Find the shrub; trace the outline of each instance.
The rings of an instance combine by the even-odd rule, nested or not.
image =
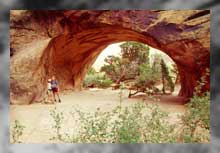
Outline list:
[[[51,140],[56,140],[65,141],[61,133],[61,127],[63,122],[64,116],[62,112],[57,112],[57,110],[55,107],[54,109],[50,111],[50,114],[53,119],[54,123],[54,125],[52,125],[52,128],[56,129],[55,134],[56,132],[56,136],[51,138]]]
[[[119,97],[120,98],[119,105],[112,110],[107,112],[102,112],[99,107],[94,113],[90,112],[84,112],[77,109],[72,113],[72,118],[76,123],[75,127],[78,127],[73,135],[69,130],[67,133],[63,134],[60,132],[62,127],[63,121],[63,117],[62,112],[58,112],[56,109],[52,111],[51,115],[53,118],[55,123],[52,127],[55,131],[55,136],[52,138],[58,140],[62,142],[75,143],[166,143],[185,142],[189,143],[202,142],[209,142],[210,114],[209,110],[210,106],[210,92],[207,92],[201,95],[199,90],[201,90],[203,85],[205,85],[205,80],[203,76],[200,82],[199,82],[194,95],[186,105],[187,109],[185,113],[180,117],[182,123],[177,123],[179,126],[170,124],[167,120],[169,114],[164,112],[159,109],[158,105],[154,104],[149,105],[143,102],[140,102],[128,107],[121,107],[122,101],[122,97],[124,85],[121,83]]]
[[[97,73],[96,70],[92,67],[91,67],[88,72],[87,74],[93,74]]]
[[[90,86],[94,84],[95,85],[96,84],[97,85],[99,81],[99,78],[100,76],[96,74],[87,74],[85,77],[83,84],[84,87],[86,87]]]
[[[187,109],[184,115],[181,117],[183,125],[181,135],[184,142],[189,142],[187,143],[194,142],[200,142],[202,141],[209,142],[209,138],[210,120],[210,92],[201,93],[202,87],[205,85],[206,81],[205,77],[209,76],[209,71],[208,69],[206,75],[202,77],[200,81],[198,81],[198,85],[195,89],[194,95],[190,100],[190,102],[186,105]]]
[[[62,142],[73,143],[167,143],[184,142],[188,143],[203,142],[209,142],[209,134],[210,122],[209,109],[210,93],[207,93],[200,97],[194,96],[186,106],[187,108],[186,112],[180,118],[182,122],[178,122],[177,125],[170,124],[167,120],[169,114],[164,112],[159,109],[158,105],[154,104],[149,105],[143,102],[140,102],[128,107],[121,107],[122,101],[120,99],[120,104],[112,110],[107,112],[102,112],[99,107],[94,113],[90,112],[84,112],[78,109],[72,112],[72,118],[74,123],[74,127],[77,127],[74,134],[70,131],[62,135],[60,132],[63,122],[62,112],[57,112],[57,110],[53,110],[53,114],[54,122],[53,128],[56,135],[52,138],[58,140]]]
[[[78,125],[74,125],[79,128],[74,135],[69,134],[70,130],[67,134],[59,136],[60,132],[55,132],[56,134],[55,138],[61,141],[72,143],[134,143],[148,143],[175,142],[175,136],[173,130],[174,126],[169,124],[165,121],[165,117],[167,117],[167,114],[163,112],[156,106],[149,106],[144,103],[138,103],[129,107],[123,108],[119,106],[115,107],[112,111],[106,112],[102,112],[98,107],[96,112],[90,113],[83,112],[78,109],[72,112],[73,120],[77,121]],[[54,131],[59,131],[61,126],[53,126]],[[60,114],[60,111],[55,113],[56,114]],[[61,124],[61,122],[58,123]]]
[[[112,80],[110,79],[105,75],[104,75],[99,82],[98,86],[102,88],[105,88],[110,87],[111,83],[112,85]]]
[[[162,58],[161,61],[161,68],[162,76],[163,90],[162,88],[164,94],[166,90],[166,88],[170,89],[171,93],[174,91],[175,84],[174,83],[172,80],[172,78],[169,72],[167,65],[166,65],[164,60]]]
[[[25,126],[24,126],[17,120],[15,120],[14,125],[12,131],[11,130],[12,143],[21,143],[21,140],[20,139],[23,134],[23,129],[24,131]]]
[[[195,96],[191,98],[190,102],[186,105],[187,109],[184,115],[182,116],[181,117],[183,126],[181,136],[184,142],[190,143],[193,142],[209,142],[209,138],[210,120],[210,93],[208,92],[201,96]]]
[[[136,82],[136,86],[141,87],[145,87],[145,88],[147,87],[152,88],[156,82],[156,81],[158,78],[157,74],[156,73],[155,74],[153,70],[148,63],[144,63],[140,65],[139,68],[139,74],[136,78],[135,80]]]
[[[84,80],[83,85],[85,87],[93,86],[96,87],[105,88],[109,87],[112,83],[111,79],[108,78],[105,74],[96,72],[97,73],[87,74]]]

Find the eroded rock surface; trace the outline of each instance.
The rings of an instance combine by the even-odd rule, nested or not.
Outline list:
[[[83,79],[88,69],[93,63],[102,50],[110,44],[123,41],[138,41],[147,44],[164,52],[170,56],[176,63],[180,72],[181,88],[179,95],[186,97],[191,97],[198,80],[205,74],[205,69],[209,68],[210,56],[210,11],[206,10],[165,11],[149,11],[139,10],[109,11],[105,10],[101,11],[74,11],[11,11],[10,18],[10,48],[11,52],[10,65],[10,100],[12,104],[28,104],[40,100],[45,92],[47,78],[54,74],[56,75],[60,83],[62,89],[70,89],[81,90]],[[207,78],[207,84],[203,90],[209,90],[209,78]]]

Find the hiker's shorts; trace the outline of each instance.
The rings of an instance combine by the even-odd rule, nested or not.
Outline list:
[[[47,94],[52,93],[52,89],[48,89],[47,92]]]
[[[58,92],[58,88],[52,88],[53,93],[57,93]]]

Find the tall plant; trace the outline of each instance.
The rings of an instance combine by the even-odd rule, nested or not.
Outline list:
[[[169,88],[172,93],[174,90],[174,86],[175,86],[172,80],[172,77],[170,76],[168,68],[163,59],[161,59],[161,70],[162,74],[161,72],[162,76],[162,82],[163,86],[162,90],[164,94],[165,92],[167,87]]]

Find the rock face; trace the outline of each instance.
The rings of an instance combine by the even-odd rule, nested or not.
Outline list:
[[[74,10],[72,11],[11,11],[10,16],[10,97],[11,104],[29,104],[41,99],[45,92],[47,79],[52,75],[56,75],[57,79],[59,80],[61,89],[70,89],[81,90],[83,79],[88,69],[94,62],[102,50],[110,44],[123,41],[137,41],[147,44],[164,52],[172,58],[177,65],[180,75],[181,89],[179,95],[186,97],[191,97],[198,80],[205,74],[206,68],[209,68],[210,58],[210,10],[204,10],[166,11],[152,11],[136,10],[110,11],[106,10],[100,11],[86,11],[88,10],[78,11]],[[209,90],[209,78],[207,78],[207,83],[203,90]]]

